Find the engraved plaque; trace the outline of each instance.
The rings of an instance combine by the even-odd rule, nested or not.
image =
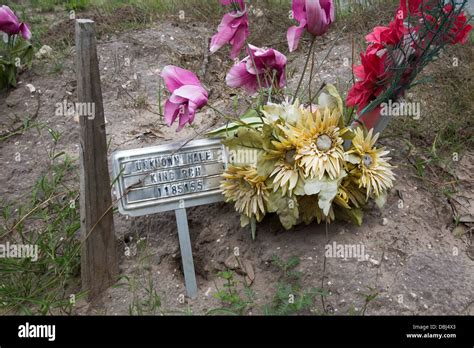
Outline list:
[[[115,182],[115,189],[120,213],[133,216],[138,216],[161,212],[222,201],[223,197],[219,187],[222,173],[225,168],[224,157],[224,148],[219,139],[198,139],[190,142],[183,146],[176,144],[164,145],[139,149],[134,149],[115,152],[112,156],[113,173]]]

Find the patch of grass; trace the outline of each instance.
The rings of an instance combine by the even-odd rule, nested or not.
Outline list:
[[[35,257],[18,257],[0,258],[0,314],[69,314],[73,311],[75,302],[84,295],[79,289],[78,279],[80,263],[79,255],[80,243],[77,236],[80,226],[79,210],[77,205],[78,197],[77,190],[69,186],[70,180],[77,181],[76,169],[72,160],[63,153],[56,153],[54,150],[61,134],[49,128],[49,133],[53,139],[53,146],[49,153],[51,164],[45,173],[36,181],[28,200],[19,205],[2,200],[1,208],[3,223],[0,229],[0,245],[29,245],[38,250]]]
[[[30,1],[29,5],[35,8],[36,11],[43,12],[47,12],[54,11],[57,6],[61,5],[62,2],[59,0],[30,0]]]
[[[219,277],[226,281],[222,289],[219,289],[213,296],[222,302],[222,307],[212,309],[207,312],[208,315],[215,314],[243,315],[247,313],[251,310],[266,315],[285,315],[308,314],[319,314],[315,308],[315,302],[317,298],[328,295],[328,291],[313,287],[308,289],[304,289],[301,282],[302,273],[295,269],[300,263],[299,257],[292,257],[287,260],[274,256],[272,260],[272,264],[280,273],[280,277],[274,288],[274,293],[270,295],[271,301],[261,306],[256,303],[256,296],[253,290],[249,287],[245,285],[242,291],[238,289],[238,283],[235,278],[235,273],[230,270],[218,273]],[[366,296],[366,304],[363,311],[365,313],[366,308],[375,296],[372,292]]]
[[[266,315],[281,315],[306,314],[310,313],[314,306],[315,297],[326,296],[326,292],[316,288],[312,288],[308,290],[302,289],[301,278],[301,272],[295,271],[300,262],[299,258],[293,257],[285,261],[274,255],[272,262],[281,272],[281,278],[276,287],[276,291],[271,302],[263,307],[263,313]]]
[[[402,139],[409,145],[408,160],[413,168],[415,175],[424,181],[427,187],[431,188],[448,196],[455,192],[457,183],[456,170],[465,152],[474,147],[474,102],[474,46],[469,42],[464,45],[448,46],[445,52],[422,73],[421,79],[428,81],[415,87],[408,94],[408,101],[421,103],[421,119],[417,120],[407,117],[403,118],[402,122],[392,122],[386,132]]]
[[[96,30],[99,36],[120,31],[146,27],[161,18],[173,18],[178,22],[186,23],[193,22],[206,22],[216,26],[225,10],[218,1],[187,0],[31,0],[24,0],[10,4],[15,11],[19,11],[22,19],[32,25],[34,39],[42,44],[54,45],[66,42],[71,46],[73,39],[73,26],[70,22],[69,17],[70,11],[74,9],[76,17],[89,17],[96,21]],[[266,0],[262,2],[252,3],[249,9],[249,15],[253,26],[250,32],[250,42],[259,45],[271,45],[281,50],[286,49],[286,29],[296,22],[290,18],[291,0]],[[357,27],[380,23],[381,13],[393,12],[396,0],[380,0],[354,1],[343,1],[336,6],[338,14],[335,30],[341,25],[345,25],[353,31]],[[267,32],[274,32],[273,38],[276,42],[268,42]]]
[[[364,316],[366,312],[370,303],[376,299],[379,294],[377,290],[373,288],[369,287],[368,290],[370,291],[366,294],[363,294],[365,298],[365,301],[362,309],[360,314]]]
[[[65,8],[68,10],[76,10],[74,11],[82,10],[86,10],[91,4],[91,0],[70,0],[65,4]]]
[[[136,269],[131,276],[123,275],[119,278],[123,281],[114,286],[117,287],[125,287],[131,293],[132,297],[129,307],[129,315],[151,315],[162,314],[163,312],[161,308],[161,299],[156,289],[156,285],[154,280],[150,263],[150,258],[153,256],[148,247],[146,238],[137,238],[136,244],[131,247],[127,247],[126,252],[132,252],[131,248],[136,250],[137,260],[137,264]]]
[[[336,19],[335,26],[332,30],[337,31],[346,26],[346,31],[351,33],[360,34],[362,38],[372,30],[375,26],[388,24],[388,21],[392,20],[399,5],[399,0],[336,0]]]
[[[222,302],[222,307],[212,309],[207,312],[208,315],[213,314],[220,314],[243,315],[247,313],[249,309],[249,306],[253,305],[255,294],[251,288],[247,286],[244,287],[244,296],[241,295],[237,287],[238,283],[235,279],[235,273],[231,270],[226,270],[228,271],[219,272],[217,276],[226,281],[222,289],[218,289],[218,291],[213,296]]]

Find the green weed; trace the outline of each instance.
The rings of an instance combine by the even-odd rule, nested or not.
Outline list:
[[[78,181],[76,169],[72,160],[63,153],[49,152],[51,163],[46,172],[39,177],[32,189],[29,199],[18,205],[3,199],[1,205],[3,223],[0,229],[0,240],[2,245],[28,245],[37,247],[37,261],[32,258],[0,258],[0,313],[9,314],[69,314],[73,311],[76,301],[85,295],[79,289],[78,279],[80,262],[79,256],[80,243],[76,235],[80,228],[79,210],[77,205],[78,191],[69,185],[71,181]],[[61,135],[52,129],[48,129],[55,144],[60,140]]]
[[[272,262],[272,265],[276,266],[281,272],[281,277],[276,286],[276,291],[271,302],[263,307],[263,313],[266,315],[289,315],[310,313],[314,306],[315,297],[326,296],[326,292],[316,288],[312,288],[307,290],[302,288],[301,279],[301,272],[294,270],[301,263],[298,257],[292,257],[285,261],[274,255]]]

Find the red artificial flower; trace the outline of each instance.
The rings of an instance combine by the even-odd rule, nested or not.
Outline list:
[[[357,66],[354,66],[354,73],[358,79],[347,95],[347,105],[352,106],[358,106],[358,110],[360,111],[383,92],[386,84],[389,79],[390,73],[389,69],[387,69],[387,55],[385,50],[373,51],[373,49],[369,46],[365,54],[361,54],[361,65]]]
[[[375,28],[371,33],[366,36],[366,40],[368,44],[365,54],[361,54],[361,64],[353,67],[354,73],[358,80],[350,90],[347,97],[347,104],[350,106],[357,106],[359,112],[383,92],[391,74],[391,67],[394,63],[393,59],[388,59],[387,48],[392,49],[400,45],[403,41],[406,30],[402,19],[396,18],[386,27],[380,26]]]
[[[400,7],[398,12],[397,13],[397,18],[404,19],[409,15],[414,16],[421,14],[423,0],[400,0]]]
[[[402,19],[397,17],[392,21],[391,21],[388,27],[381,26],[375,27],[373,31],[365,37],[367,43],[371,44],[371,49],[376,51],[383,48],[387,46],[395,46],[399,44],[403,38],[406,31],[406,27],[405,27]]]
[[[464,12],[462,12],[452,21],[452,25],[448,33],[444,38],[448,43],[455,44],[459,43],[463,44],[467,41],[468,35],[473,26],[467,23],[467,18]],[[451,4],[449,4],[444,7],[443,11],[447,14],[452,13],[453,9]]]
[[[431,42],[433,39],[433,43],[439,45],[448,43],[451,44],[455,44],[459,43],[464,44],[467,40],[470,30],[472,30],[472,25],[468,24],[467,18],[464,12],[460,13],[456,16],[456,12],[452,5],[449,4],[443,7],[444,18],[435,18],[431,15],[425,15],[426,20],[432,27],[426,36],[427,42]],[[441,23],[444,26],[449,28],[440,36],[434,36],[440,29]]]

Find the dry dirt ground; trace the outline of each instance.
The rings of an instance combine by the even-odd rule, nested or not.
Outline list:
[[[325,225],[302,225],[286,232],[275,217],[269,216],[258,226],[257,239],[252,242],[249,230],[240,228],[239,217],[230,205],[222,203],[188,209],[188,216],[199,291],[198,298],[180,303],[180,295],[185,293],[174,212],[136,218],[129,218],[116,214],[114,218],[120,258],[120,273],[132,277],[140,268],[141,251],[124,256],[125,245],[133,247],[140,238],[145,242],[148,259],[145,273],[153,280],[164,311],[191,311],[196,315],[221,305],[212,295],[223,285],[216,273],[233,266],[233,249],[239,247],[241,258],[253,268],[254,278],[251,287],[256,294],[255,305],[248,311],[258,315],[260,305],[270,301],[281,273],[270,263],[274,254],[284,260],[297,255],[301,260],[297,270],[302,272],[303,288],[322,287],[329,292],[324,304],[335,314],[361,313],[369,293],[378,294],[365,310],[368,315],[401,314],[474,314],[474,262],[467,253],[469,242],[467,235],[456,239],[451,230],[453,219],[450,206],[440,194],[424,188],[406,161],[406,147],[395,140],[384,140],[383,144],[391,150],[394,164],[398,165],[396,182],[383,209],[372,208],[367,211],[362,227],[339,222],[329,225],[326,236]],[[231,63],[224,51],[207,57],[207,42],[214,31],[214,27],[167,21],[155,24],[152,28],[113,35],[99,41],[98,49],[105,111],[111,153],[115,150],[150,146],[199,137],[208,129],[221,123],[219,116],[210,110],[199,113],[193,126],[178,133],[164,126],[162,121],[154,112],[160,71],[167,64],[179,65],[197,71],[211,92],[210,102],[214,107],[231,112],[231,94],[236,92],[221,84]],[[33,70],[22,75],[20,86],[0,99],[2,128],[9,126],[13,117],[37,114],[36,121],[45,123],[63,133],[56,151],[65,151],[74,158],[78,158],[78,125],[72,117],[55,115],[55,105],[65,100],[75,101],[76,87],[72,48],[59,74],[48,73],[53,62],[36,62]],[[29,131],[23,135],[15,136],[1,143],[0,191],[2,196],[14,201],[28,194],[35,180],[48,166],[46,152],[51,143],[48,134]],[[102,298],[93,303],[82,303],[76,308],[79,314],[128,314],[134,296],[145,296],[145,290],[140,287],[134,295],[126,286],[108,289]],[[344,59],[352,57],[349,38],[339,38],[317,78],[346,88],[352,72]],[[328,237],[330,243],[363,245],[370,258],[361,262],[356,259],[327,258],[324,270],[324,247]],[[464,186],[468,202],[472,202],[471,174],[474,169],[474,154],[470,148],[462,157],[456,173]],[[334,33],[317,46],[317,57],[324,57],[336,38]],[[290,67],[294,67],[298,77],[304,58],[297,54],[290,56]],[[320,299],[314,301],[314,313],[324,313]],[[32,94],[25,86],[32,83],[37,91]],[[21,156],[21,162],[14,161],[18,152]],[[238,282],[243,283],[243,275],[237,275]],[[297,82],[292,77],[290,87]]]

